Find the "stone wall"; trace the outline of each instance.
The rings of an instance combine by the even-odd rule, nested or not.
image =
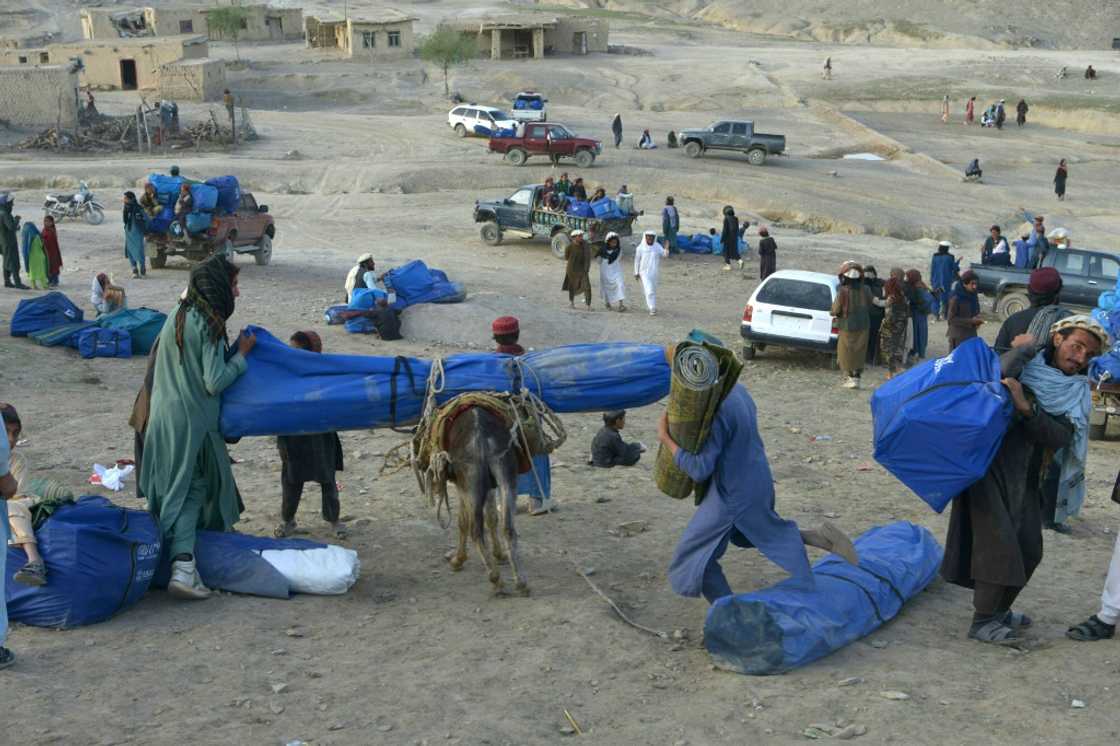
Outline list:
[[[162,99],[200,101],[216,101],[221,99],[226,83],[224,61],[217,59],[205,59],[201,60],[183,60],[162,65],[160,71],[159,94]]]
[[[75,128],[78,120],[78,74],[66,66],[22,66],[0,65],[0,117],[13,125],[39,127],[54,126],[61,121],[62,128]]]

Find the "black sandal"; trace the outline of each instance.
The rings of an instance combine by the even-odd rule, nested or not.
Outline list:
[[[1027,628],[1032,626],[1033,620],[1027,615],[1023,613],[1008,610],[1002,618],[1003,623],[1013,628]]]
[[[1075,641],[1097,641],[1114,638],[1115,630],[1115,625],[1110,625],[1106,624],[1093,614],[1087,621],[1070,628],[1066,631],[1066,636]]]
[[[0,669],[4,669],[14,665],[16,658],[15,654],[5,647],[0,646]]]

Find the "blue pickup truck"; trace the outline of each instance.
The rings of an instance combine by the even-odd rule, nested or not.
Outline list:
[[[1115,287],[1120,267],[1120,257],[1112,253],[1079,249],[1054,249],[1049,251],[1042,261],[1042,266],[1056,268],[1064,279],[1061,300],[1063,305],[1087,308],[1095,307],[1100,294]],[[1001,266],[972,263],[969,268],[977,275],[979,292],[993,299],[992,310],[1003,319],[1030,306],[1027,290],[1030,270],[1009,266]]]

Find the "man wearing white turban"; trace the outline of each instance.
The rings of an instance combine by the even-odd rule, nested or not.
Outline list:
[[[656,294],[659,277],[659,268],[661,260],[668,256],[668,252],[656,239],[656,233],[652,231],[646,231],[641,242],[637,245],[635,259],[635,277],[641,281],[647,307],[651,316],[656,315]]]

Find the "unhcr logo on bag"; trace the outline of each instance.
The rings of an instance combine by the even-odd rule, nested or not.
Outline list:
[[[943,367],[954,362],[954,352],[949,353],[947,356],[935,360],[933,366],[935,375],[939,375]]]

